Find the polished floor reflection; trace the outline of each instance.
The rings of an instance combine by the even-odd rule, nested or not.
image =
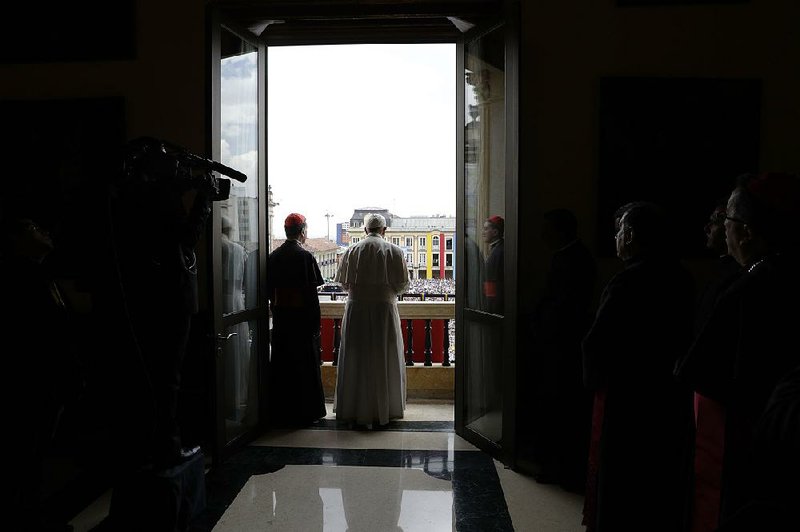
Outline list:
[[[453,430],[452,404],[409,404],[406,419],[392,423],[387,430],[353,431],[337,425],[332,415],[312,428],[290,431],[271,431],[206,475],[207,506],[205,512],[193,525],[192,532],[262,531],[453,531],[497,531],[582,532],[581,519],[582,497],[556,487],[538,484],[530,478],[511,471],[455,434]],[[108,508],[106,495],[72,521],[76,531],[90,531]]]
[[[393,467],[370,467],[360,466],[326,467],[303,465],[289,465],[271,474],[251,476],[213,529],[221,531],[263,530],[267,529],[291,531],[326,530],[397,530],[412,531],[453,530],[453,497],[450,482],[428,476],[422,470]]]

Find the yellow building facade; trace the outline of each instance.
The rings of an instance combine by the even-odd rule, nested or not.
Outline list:
[[[365,237],[363,219],[367,213],[377,213],[383,215],[387,221],[386,240],[398,246],[403,250],[411,279],[453,279],[455,270],[455,217],[445,216],[425,216],[401,217],[391,214],[387,209],[377,208],[356,209],[351,219],[348,231],[351,246]]]

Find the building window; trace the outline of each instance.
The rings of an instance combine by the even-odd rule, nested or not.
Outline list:
[[[360,238],[358,237],[354,237],[351,239],[351,243],[355,244],[356,243],[360,241]]]
[[[426,264],[426,254],[424,253],[419,253],[419,265],[421,266],[425,266]]]
[[[419,237],[419,247],[424,249],[426,246],[426,237],[422,236],[423,237]]]
[[[392,244],[399,246],[400,244],[400,237],[392,237]]]
[[[413,247],[413,237],[405,237],[405,247],[409,248]]]
[[[405,259],[408,266],[412,266],[413,262],[413,255],[410,253],[406,253],[405,255]]]
[[[439,267],[439,255],[437,254],[433,255],[432,256],[432,266],[435,267]]]
[[[447,253],[445,257],[445,263],[446,267],[452,267],[453,265],[453,257],[452,253]]]
[[[437,249],[439,245],[439,237],[437,236],[433,236],[432,239],[432,245],[433,249]]]
[[[451,238],[446,238],[445,243],[445,249],[448,251],[452,251],[453,247],[453,239]]]

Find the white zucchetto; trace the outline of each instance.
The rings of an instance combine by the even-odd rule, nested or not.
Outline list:
[[[365,227],[369,230],[378,229],[386,227],[386,221],[385,217],[380,214],[372,213],[368,213],[364,218],[364,223]]]

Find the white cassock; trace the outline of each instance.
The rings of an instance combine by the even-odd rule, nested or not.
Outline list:
[[[373,232],[345,251],[335,278],[348,293],[342,325],[334,406],[337,420],[362,424],[386,424],[391,419],[403,417],[406,399],[406,374],[401,327],[397,304],[397,295],[403,293],[409,285],[408,272],[402,250]]]

